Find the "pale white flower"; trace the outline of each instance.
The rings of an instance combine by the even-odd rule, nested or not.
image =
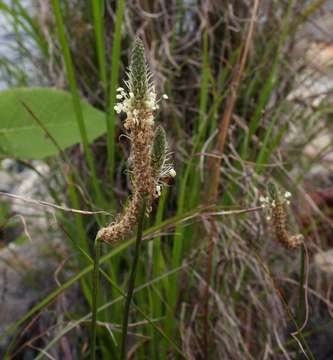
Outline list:
[[[162,97],[163,99],[167,100],[168,99],[168,95],[167,94],[163,94]]]
[[[117,89],[118,93],[115,97],[120,101],[114,106],[114,110],[118,113],[124,112],[128,115],[126,120],[127,126],[131,123],[135,125],[139,125],[140,121],[144,121],[148,124],[152,126],[154,125],[154,118],[152,112],[159,109],[158,101],[156,101],[156,93],[154,88],[152,84],[150,84],[144,104],[144,108],[145,114],[143,118],[140,114],[141,109],[137,108],[137,103],[134,99],[134,94],[130,87],[129,81],[125,82],[127,86],[129,91],[127,92],[122,88],[120,87]]]
[[[287,191],[286,193],[285,191],[284,197],[287,199],[291,197],[293,195],[291,193]]]
[[[172,168],[171,170],[170,168],[169,175],[174,178],[176,175],[176,171]]]

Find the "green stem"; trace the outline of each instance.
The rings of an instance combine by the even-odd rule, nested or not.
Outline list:
[[[129,316],[130,307],[133,293],[134,289],[137,268],[140,252],[141,245],[143,232],[144,219],[146,211],[146,199],[144,199],[143,202],[138,222],[135,250],[132,266],[131,272],[128,285],[128,289],[126,297],[125,304],[124,314],[122,326],[122,338],[121,351],[121,355],[120,360],[126,360],[127,337]]]
[[[298,326],[301,326],[302,319],[304,311],[304,277],[305,263],[304,252],[304,248],[305,247],[301,246],[300,253],[300,265],[299,284],[299,299],[297,315]]]
[[[298,329],[299,328],[301,328],[302,324],[302,320],[304,312],[304,283],[305,263],[305,255],[304,246],[301,246],[300,253],[300,264],[299,285],[299,299],[297,313],[297,320],[296,320]],[[302,353],[300,350],[298,357],[300,359],[302,355]],[[302,338],[302,336],[299,337]]]
[[[93,270],[93,276],[92,280],[93,285],[92,294],[92,309],[91,332],[91,360],[96,360],[96,352],[97,318],[97,303],[99,288],[99,269],[100,249],[101,245],[99,239],[95,239],[94,247]]]

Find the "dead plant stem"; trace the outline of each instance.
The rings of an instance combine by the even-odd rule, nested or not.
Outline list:
[[[252,15],[242,53],[240,60],[233,70],[233,75],[230,88],[230,94],[227,99],[224,112],[221,120],[221,124],[214,153],[221,155],[221,156],[211,159],[211,178],[209,185],[208,200],[209,204],[213,204],[216,202],[218,194],[220,179],[220,169],[222,157],[224,151],[228,129],[237,98],[237,95],[241,79],[244,71],[255,29],[255,26],[260,0],[254,0]],[[211,226],[208,235],[207,263],[206,280],[206,286],[204,295],[203,328],[203,345],[204,359],[208,359],[209,353],[209,303],[210,295],[209,290],[211,282],[212,266],[212,260],[214,249],[214,240],[217,234],[217,228],[216,223],[213,218],[210,222]]]

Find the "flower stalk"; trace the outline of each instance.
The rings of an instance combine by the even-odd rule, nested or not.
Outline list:
[[[134,256],[132,264],[131,272],[129,280],[127,293],[125,302],[123,322],[122,325],[122,336],[121,351],[121,355],[120,360],[126,360],[127,346],[127,340],[128,326],[130,307],[134,289],[135,285],[135,281],[138,262],[140,253],[143,231],[144,220],[146,211],[146,199],[144,199],[140,213],[137,231],[136,243],[135,248]]]
[[[94,277],[92,324],[92,346],[93,356],[95,356],[96,342],[96,324],[98,281],[98,263],[100,240],[113,245],[129,236],[137,225],[137,233],[135,251],[132,264],[125,304],[122,331],[121,360],[126,358],[127,334],[130,309],[135,283],[136,274],[142,239],[144,219],[150,212],[153,200],[161,195],[161,188],[165,183],[165,178],[174,177],[176,173],[169,161],[168,145],[164,129],[159,125],[155,131],[154,113],[159,107],[158,103],[161,99],[156,98],[155,88],[152,82],[152,77],[146,62],[143,43],[138,38],[133,47],[130,65],[128,73],[128,78],[125,82],[127,90],[121,87],[117,89],[117,97],[119,101],[113,109],[118,113],[125,113],[127,117],[124,124],[127,137],[130,141],[131,147],[131,175],[133,191],[129,203],[119,218],[108,226],[99,230],[95,240]],[[167,95],[163,94],[162,99],[168,99]]]

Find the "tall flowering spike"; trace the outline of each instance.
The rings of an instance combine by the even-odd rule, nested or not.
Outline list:
[[[145,56],[145,52],[143,43],[139,37],[135,41],[132,53],[130,65],[129,80],[129,84],[130,90],[134,95],[134,99],[137,101],[145,100],[147,98],[149,85],[148,76],[149,76]]]
[[[166,135],[165,131],[162,126],[158,126],[156,130],[155,130],[151,156],[152,160],[152,167],[154,171],[158,174],[159,174],[162,167],[165,161],[167,153],[167,142]]]
[[[167,177],[175,177],[176,173],[172,166],[168,161],[167,144],[166,136],[162,127],[158,127],[154,133],[154,113],[159,107],[158,103],[162,99],[156,99],[156,94],[146,62],[143,43],[140,39],[136,39],[133,49],[128,74],[128,78],[125,82],[127,89],[120,87],[117,90],[116,98],[118,101],[114,108],[117,113],[126,113],[126,118],[124,126],[131,144],[131,153],[132,167],[131,171],[133,188],[133,193],[128,205],[124,210],[123,214],[113,223],[109,226],[101,229],[97,235],[98,238],[108,243],[113,243],[127,237],[133,230],[137,224],[141,209],[144,199],[148,209],[150,210],[153,200],[160,195],[163,183],[163,179]],[[164,94],[161,98],[166,99],[169,98]]]

